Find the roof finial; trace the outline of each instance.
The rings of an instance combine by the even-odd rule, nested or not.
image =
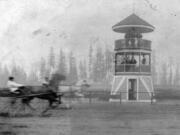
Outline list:
[[[133,0],[133,13],[135,13],[135,1]]]

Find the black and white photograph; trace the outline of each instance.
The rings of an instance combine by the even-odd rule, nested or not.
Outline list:
[[[0,0],[0,135],[180,135],[180,0],[66,0]]]

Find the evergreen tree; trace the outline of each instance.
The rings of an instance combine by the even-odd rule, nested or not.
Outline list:
[[[161,67],[162,71],[160,77],[160,84],[163,86],[167,86],[167,81],[168,83],[167,77],[167,73],[168,75],[167,70],[167,64],[166,63],[162,63]]]
[[[60,51],[59,61],[58,66],[58,73],[62,74],[66,76],[67,74],[67,69],[66,62],[66,58],[64,53],[62,49]]]
[[[180,68],[179,64],[179,62],[176,67],[175,75],[174,80],[174,85],[178,86],[180,81],[180,75],[179,66]]]
[[[0,86],[3,87],[7,87],[7,82],[10,75],[8,68],[5,66],[6,67],[1,67],[1,75],[0,73],[1,77],[0,75],[1,79],[0,82],[1,82]]]
[[[84,60],[85,61],[80,60],[79,65],[79,75],[80,79],[87,79],[87,75],[86,66],[86,61]]]
[[[40,77],[41,79],[45,77],[46,75],[46,62],[44,58],[41,58],[40,65]]]
[[[90,44],[89,49],[89,60],[88,67],[89,79],[93,79],[93,49],[92,44]]]
[[[106,71],[112,71],[113,57],[113,52],[110,51],[107,47],[106,45],[105,58],[105,63]]]
[[[93,67],[93,80],[96,81],[100,82],[104,80],[103,79],[105,78],[105,65],[104,56],[102,50],[102,48],[100,47],[98,47],[96,53],[96,55]]]
[[[72,50],[69,55],[69,72],[68,79],[69,83],[72,83],[73,84],[77,82],[78,80],[78,76],[77,69],[76,60],[74,56],[73,55]]]
[[[87,67],[86,60],[84,58],[83,65],[83,73],[84,79],[87,79]]]
[[[107,82],[111,83],[110,82],[112,78],[113,72],[113,52],[110,51],[107,47],[106,45],[105,58],[105,68],[106,78]]]
[[[171,70],[169,72],[168,85],[172,87],[173,83],[173,76],[172,67],[171,65],[169,70]]]
[[[2,86],[7,86],[7,82],[10,75],[10,73],[7,67],[5,66],[3,69],[3,73],[2,71],[3,75],[3,79],[4,77],[3,81]]]
[[[50,49],[49,55],[49,59],[48,63],[47,70],[48,75],[46,76],[50,76],[50,74],[54,71],[55,67],[55,58],[54,49],[52,46]]]
[[[173,80],[173,70],[172,72],[173,68],[172,70],[173,66],[173,58],[171,56],[169,59],[169,63],[168,68],[169,66],[169,71],[168,84],[170,86],[172,86]]]
[[[83,64],[81,60],[80,59],[79,66],[79,78],[82,79],[83,79],[84,75],[83,77]]]

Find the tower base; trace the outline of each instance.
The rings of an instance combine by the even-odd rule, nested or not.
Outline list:
[[[113,82],[111,92],[111,97],[109,101],[112,102],[155,102],[154,95],[154,91],[153,87],[152,80],[151,76],[143,75],[134,76],[128,75],[123,75],[119,76],[115,76]]]

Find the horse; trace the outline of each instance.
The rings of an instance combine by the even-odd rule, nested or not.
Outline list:
[[[32,110],[35,110],[30,104],[33,99],[36,98],[44,100],[47,100],[49,104],[48,108],[47,108],[41,113],[45,113],[48,110],[57,106],[53,106],[53,103],[60,104],[62,104],[61,97],[63,96],[62,93],[59,93],[58,95],[58,90],[59,84],[60,82],[65,80],[65,76],[60,74],[53,74],[51,80],[49,82],[49,86],[27,86],[21,87],[19,88],[20,94],[18,95],[22,97],[21,102],[22,104],[27,106],[28,107]]]

